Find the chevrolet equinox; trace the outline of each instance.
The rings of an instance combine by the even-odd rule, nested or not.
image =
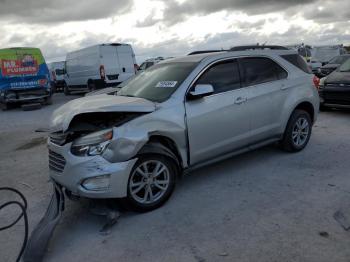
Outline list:
[[[278,141],[284,150],[291,152],[301,151],[308,143],[319,108],[319,98],[314,77],[305,62],[294,50],[242,50],[191,55],[160,62],[132,78],[116,94],[101,94],[72,100],[55,111],[52,117],[52,130],[48,141],[50,178],[72,195],[90,198],[120,198],[136,211],[149,211],[162,205],[172,195],[178,175],[247,151]]]

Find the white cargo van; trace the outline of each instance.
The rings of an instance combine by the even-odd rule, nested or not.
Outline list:
[[[64,74],[65,76],[65,61],[61,61],[57,62],[52,62],[48,64],[49,72],[50,70],[51,81],[51,85],[54,92],[56,92],[62,90],[63,90],[66,85],[65,79]]]
[[[338,56],[346,53],[346,51],[343,45],[336,45],[332,46],[315,46],[312,51],[313,54],[313,58],[317,60],[323,64],[321,65],[323,65],[327,64],[330,60],[336,56]]]
[[[102,44],[89,47],[83,49],[68,53],[66,57],[66,71],[65,80],[67,85],[64,89],[65,94],[67,95],[72,91],[91,91],[95,89],[100,88],[115,86],[136,74],[137,67],[134,53],[130,44],[112,43],[109,44]]]

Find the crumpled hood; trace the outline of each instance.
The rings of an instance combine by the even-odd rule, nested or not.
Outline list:
[[[156,109],[155,103],[148,100],[142,98],[132,97],[119,96],[103,94],[101,95],[97,95],[84,97],[73,100],[65,104],[54,111],[51,118],[50,129],[53,131],[66,131],[68,128],[70,123],[75,116],[83,113],[102,112],[152,112]]]

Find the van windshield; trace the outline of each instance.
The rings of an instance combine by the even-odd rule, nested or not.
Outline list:
[[[176,62],[172,63],[165,63],[157,64],[153,66],[141,73],[140,73],[128,81],[117,94],[123,96],[139,97],[155,102],[163,102],[169,98],[176,90],[182,83],[194,68],[198,64],[191,62]]]
[[[64,75],[65,74],[65,70],[63,69],[56,69],[55,71],[56,75]]]

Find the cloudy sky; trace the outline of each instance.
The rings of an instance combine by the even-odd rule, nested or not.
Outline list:
[[[40,47],[48,61],[52,61],[64,59],[66,52],[99,43],[114,42],[129,43],[133,45],[137,59],[139,63],[147,58],[157,56],[178,56],[194,50],[228,48],[235,45],[259,43],[280,44],[294,44],[302,42],[313,45],[336,44],[350,44],[350,0],[342,0],[204,0],[86,0],[82,1],[60,0],[0,0],[0,48],[19,46],[31,46]]]

